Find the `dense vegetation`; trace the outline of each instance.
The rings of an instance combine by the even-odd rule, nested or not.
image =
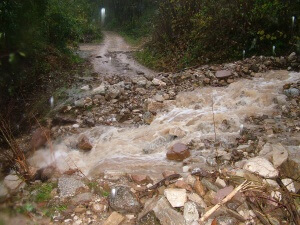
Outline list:
[[[155,26],[152,33],[152,40],[146,49],[137,55],[146,65],[160,69],[177,69],[196,64],[203,63],[221,61],[226,61],[232,59],[241,59],[244,51],[246,57],[256,54],[269,55],[278,55],[287,54],[292,51],[300,51],[300,28],[298,18],[300,14],[300,0],[239,0],[235,1],[219,0],[162,0],[157,3],[153,2],[148,4],[157,9],[158,13],[153,9],[151,16],[144,14],[149,19],[154,18],[153,22]],[[122,1],[124,12],[122,13],[119,8],[115,8],[115,12],[117,22],[126,28],[127,26],[132,27],[138,22],[141,15],[129,16],[130,21],[126,20],[127,14],[126,7],[133,9],[139,4],[147,4],[146,0],[129,1]],[[152,30],[152,28],[144,24],[142,27]],[[114,0],[114,4],[118,6],[119,0]],[[137,31],[141,26],[136,26]]]
[[[0,5],[0,102],[1,107],[9,101],[14,100],[16,96],[25,98],[27,93],[31,91],[36,87],[40,85],[48,73],[54,70],[58,70],[62,67],[69,66],[74,60],[70,50],[80,41],[88,41],[101,38],[100,28],[98,18],[99,0],[34,0],[30,1],[14,0],[1,0]]]

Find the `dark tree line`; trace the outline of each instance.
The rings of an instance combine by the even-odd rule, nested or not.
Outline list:
[[[159,53],[161,55],[175,57],[174,64],[179,63],[181,67],[196,63],[204,62],[207,58],[213,61],[220,61],[232,58],[240,58],[244,49],[248,56],[255,54],[270,55],[274,54],[272,50],[275,45],[277,55],[290,53],[292,51],[300,51],[300,0],[294,0],[203,0],[199,1],[195,0],[160,0],[158,17],[155,23],[155,27],[151,49],[154,49],[153,54]]]

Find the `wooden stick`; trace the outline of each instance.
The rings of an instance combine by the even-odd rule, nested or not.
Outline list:
[[[242,184],[237,187],[229,194],[219,203],[217,204],[209,210],[200,218],[199,222],[201,223],[205,221],[216,211],[224,204],[231,200],[236,194],[244,188],[247,182],[248,181],[244,181]]]

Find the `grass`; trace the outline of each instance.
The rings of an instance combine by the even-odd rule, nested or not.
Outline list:
[[[46,184],[42,184],[37,190],[37,193],[35,197],[35,202],[40,203],[38,202],[42,202],[49,201],[51,198],[51,193],[54,188],[54,184],[50,183],[44,183]]]
[[[57,187],[57,184],[53,183],[38,183],[40,184],[35,184],[29,187],[29,191],[31,194],[29,198],[29,200],[36,203],[47,202],[51,200],[52,196],[51,195],[52,190]]]
[[[35,210],[34,206],[30,203],[25,203],[25,204],[17,208],[16,211],[19,213],[24,214],[32,212]]]
[[[52,217],[55,213],[55,212],[59,211],[57,212],[62,212],[66,210],[67,208],[67,206],[65,205],[54,205],[56,206],[51,206],[44,209],[43,210],[43,214],[48,217]]]
[[[40,213],[48,217],[52,217],[55,213],[56,212],[61,212],[67,209],[67,205],[61,204],[53,204],[51,201],[52,198],[51,193],[53,190],[57,185],[54,183],[42,183],[44,184],[39,184],[33,185],[29,187],[29,190],[31,194],[28,199],[25,200],[25,203],[20,206],[16,208],[16,212],[19,213],[23,214],[34,213]],[[42,206],[38,207],[37,208],[36,203],[44,203],[42,202],[47,202],[47,204],[42,204]]]
[[[135,57],[138,62],[142,64],[151,69],[156,70],[163,70],[165,67],[164,62],[163,64],[162,56],[158,55],[155,55],[147,48],[144,49],[135,53]]]

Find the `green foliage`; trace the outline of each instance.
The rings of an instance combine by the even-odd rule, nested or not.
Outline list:
[[[19,207],[17,207],[17,212],[20,213],[24,214],[27,213],[32,212],[36,209],[34,207],[31,203],[27,203]]]
[[[159,7],[159,11],[155,25],[152,42],[148,48],[164,56],[162,59],[165,65],[174,69],[178,69],[186,66],[209,61],[221,61],[232,59],[242,58],[242,51],[246,50],[247,57],[254,54],[273,55],[272,46],[275,45],[277,55],[289,53],[292,50],[297,50],[297,39],[300,35],[300,27],[296,17],[296,22],[292,27],[292,16],[300,15],[300,0],[294,0],[285,1],[277,0],[239,0],[235,1],[219,0],[161,0]]]
[[[65,205],[56,205],[54,206],[50,206],[42,210],[44,215],[46,215],[48,217],[52,217],[55,213],[56,212],[60,212],[60,213],[66,210],[67,208],[67,206]]]
[[[0,5],[0,87],[0,105],[5,104],[6,101],[17,95],[24,94],[24,91],[33,89],[32,85],[37,85],[42,80],[44,75],[50,71],[59,68],[62,64],[69,65],[62,60],[70,61],[68,57],[77,64],[79,60],[71,56],[70,47],[76,46],[78,42],[91,41],[95,39],[101,39],[100,21],[98,10],[102,0],[33,0],[29,1],[15,0],[1,0]]]
[[[36,189],[37,190],[37,194],[35,196],[35,202],[42,202],[49,201],[51,198],[51,193],[54,187],[54,184],[50,183],[47,183],[43,184]]]
[[[166,66],[162,64],[163,62],[163,60],[161,60],[162,56],[160,56],[154,52],[149,49],[151,48],[145,48],[144,50],[136,52],[135,57],[136,55],[136,59],[144,65],[150,68],[157,70],[163,69]]]

